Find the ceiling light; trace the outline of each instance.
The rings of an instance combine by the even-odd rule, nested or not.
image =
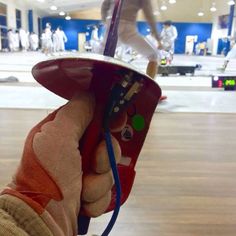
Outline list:
[[[210,10],[212,12],[218,11],[216,10],[218,9],[214,6],[216,5],[215,2],[213,2],[211,7]]]
[[[204,13],[203,12],[199,12],[198,15],[199,16],[204,16]]]
[[[65,16],[65,12],[62,11],[58,14],[61,16]]]
[[[158,10],[157,10],[152,13],[156,16],[161,14],[160,13]]]
[[[216,7],[212,6],[210,9],[211,12],[213,12],[217,11]]]
[[[64,18],[67,20],[71,20],[71,15],[70,17],[69,15]]]
[[[36,0],[39,2],[45,2],[45,0]]]
[[[234,0],[230,0],[229,2],[228,0],[228,5],[235,5],[235,1]]]
[[[56,11],[58,9],[57,6],[53,5],[49,8],[53,11]]]
[[[163,11],[166,11],[167,10],[167,6],[166,5],[162,5],[160,9]]]
[[[175,4],[176,2],[176,0],[169,0],[170,5],[171,4]]]

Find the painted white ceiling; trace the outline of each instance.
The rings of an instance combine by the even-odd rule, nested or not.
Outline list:
[[[229,7],[227,4],[228,0],[177,0],[177,3],[173,5],[169,4],[169,0],[151,0],[153,5],[153,12],[160,12],[157,16],[159,20],[166,19],[172,19],[176,21],[191,21],[192,18],[195,21],[199,20],[200,21],[210,21],[215,14],[220,14],[220,12],[229,12]],[[20,1],[25,2],[30,6],[36,7],[37,9],[41,11],[43,16],[50,15],[54,15],[52,14],[58,15],[58,12],[62,11],[69,12],[74,12],[83,10],[87,10],[96,8],[100,8],[101,4],[103,0],[45,0],[42,2],[40,2],[44,0],[17,0]],[[210,13],[209,9],[214,1],[218,10],[216,13]],[[164,3],[168,6],[168,10],[164,12],[160,10],[160,6]],[[205,16],[201,18],[198,17],[197,14],[199,10],[203,10],[205,12]],[[49,7],[53,5],[57,5],[58,9],[57,11],[51,11]]]
[[[100,7],[102,0],[43,0],[22,0],[24,1],[29,5],[33,6],[45,13],[50,15],[60,11],[70,12],[72,11],[83,10],[96,7]],[[51,6],[54,5],[58,7],[58,10],[56,11],[55,12],[50,10],[50,6]]]

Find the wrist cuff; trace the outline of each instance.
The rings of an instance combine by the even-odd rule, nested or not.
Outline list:
[[[5,195],[0,196],[0,235],[8,236],[12,235],[27,236],[54,236],[49,229],[40,216],[23,201],[13,196],[5,194]]]

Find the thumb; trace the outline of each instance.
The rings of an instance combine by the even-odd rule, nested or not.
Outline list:
[[[56,116],[55,121],[61,124],[63,124],[60,128],[61,132],[64,133],[62,132],[68,133],[68,126],[75,126],[70,131],[75,133],[77,137],[78,141],[79,141],[81,137],[82,137],[85,130],[91,121],[93,117],[94,109],[95,105],[95,101],[94,96],[90,93],[84,92],[74,96],[66,105],[59,110]],[[67,124],[69,125],[64,125]]]
[[[93,95],[86,93],[81,93],[70,100],[66,105],[59,110],[53,120],[44,124],[39,132],[35,134],[33,142],[33,149],[42,166],[46,169],[57,182],[61,188],[67,188],[69,183],[72,185],[74,179],[78,177],[81,173],[81,167],[80,154],[78,148],[79,141],[88,125],[92,119],[94,107],[94,99]]]

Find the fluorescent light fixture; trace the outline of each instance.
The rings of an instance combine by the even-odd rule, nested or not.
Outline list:
[[[65,12],[62,11],[60,12],[59,13],[60,16],[65,16]]]
[[[213,5],[210,9],[211,12],[213,12],[217,11],[216,7],[214,6]]]
[[[56,11],[58,9],[57,6],[53,5],[49,8],[53,11]]]
[[[166,11],[167,10],[167,6],[166,5],[162,5],[160,9],[163,11]]]
[[[212,2],[212,7],[211,5],[210,11],[213,12],[217,11],[217,8],[215,7],[216,3],[214,2]]]
[[[235,5],[235,1],[234,0],[230,0],[229,2],[228,0],[228,5]]]
[[[37,1],[42,3],[46,1],[44,0],[37,0]]]
[[[176,0],[169,0],[170,5],[171,4],[175,4],[176,2]]]
[[[203,12],[199,12],[198,15],[199,16],[204,16],[204,13]]]
[[[158,10],[157,10],[152,13],[156,16],[161,14],[160,13]]]
[[[64,18],[67,20],[71,20],[71,15],[70,17],[69,15]]]

